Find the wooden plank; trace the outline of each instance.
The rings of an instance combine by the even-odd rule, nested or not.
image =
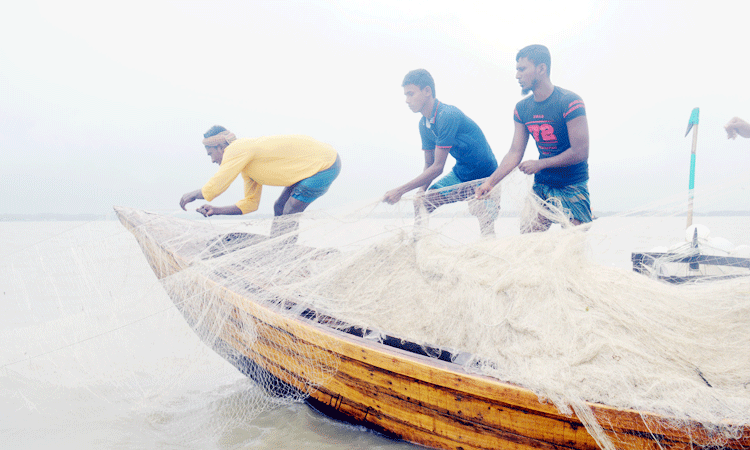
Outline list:
[[[326,391],[331,391],[357,404],[362,405],[361,409],[373,408],[379,411],[380,415],[424,429],[434,427],[435,415],[443,417],[440,428],[441,432],[449,432],[459,421],[473,429],[480,428],[482,436],[491,436],[497,432],[526,435],[538,440],[544,440],[560,445],[570,446],[588,441],[582,448],[598,448],[585,429],[572,418],[561,420],[559,414],[554,418],[540,416],[534,411],[504,407],[495,400],[481,399],[465,393],[399,375],[372,365],[340,356],[342,360],[334,379],[325,384]],[[325,353],[323,361],[311,359],[303,352],[293,354],[289,349],[299,346],[319,352],[319,348],[301,344],[300,340],[289,337],[287,332],[256,322],[258,339],[253,342],[253,350],[239,349],[284,381],[305,389],[299,380],[310,379],[305,372],[312,365],[326,362],[331,356]],[[292,344],[280,351],[275,342],[281,333],[281,339]],[[252,355],[262,355],[263,359],[259,360]],[[462,434],[472,434],[463,429]]]
[[[383,348],[384,346],[334,330],[315,326],[309,323],[304,323],[299,320],[273,313],[259,305],[226,289],[226,300],[255,317],[260,317],[271,326],[284,330],[291,335],[303,336],[312,344],[321,348],[328,348],[343,356],[416,379],[482,397],[493,397],[502,398],[502,403],[557,416],[559,413],[554,405],[540,403],[537,396],[527,389],[500,382],[494,379],[464,372],[461,366],[410,353],[394,348]]]
[[[471,429],[480,429],[483,442],[488,435],[498,439],[505,438],[497,433],[519,435],[556,445],[596,449],[597,445],[585,429],[572,417],[561,421],[535,415],[534,412],[507,409],[494,405],[490,400],[476,399],[459,392],[443,392],[438,386],[419,386],[419,382],[406,380],[396,377],[389,380],[388,374],[375,367],[363,364],[359,369],[366,375],[356,374],[356,361],[342,362],[334,380],[326,384],[321,401],[330,403],[336,394],[339,405],[330,404],[339,410],[342,404],[361,412],[352,415],[361,419],[367,410],[377,411],[382,419],[391,422],[408,423],[423,430],[439,422],[440,437],[449,432],[458,423],[472,424]],[[258,352],[270,362],[269,368],[275,373],[283,367],[275,364],[290,355],[286,353],[274,356],[272,349]],[[630,442],[637,442],[640,449],[652,443],[651,439],[640,436],[626,436]],[[301,378],[305,378],[301,372],[295,371],[293,367],[283,366]],[[398,394],[400,384],[407,388],[407,395]],[[414,441],[421,434],[435,434],[424,432],[407,438]],[[473,443],[471,439],[459,439],[465,444]],[[452,437],[470,434],[464,430]],[[443,416],[445,420],[436,422],[435,416]],[[380,375],[380,381],[374,380],[373,375]],[[284,381],[290,382],[289,378],[285,376]],[[535,442],[533,446],[539,446],[540,442]],[[302,390],[305,386],[298,385]],[[350,375],[354,369],[355,375]],[[343,404],[341,396],[345,397]]]
[[[324,393],[322,402],[330,402],[335,398],[336,402],[332,406],[357,420],[370,422],[380,427],[385,422],[391,423],[388,429],[403,429],[402,436],[411,441],[427,444],[436,440],[444,442],[450,441],[462,445],[467,448],[491,448],[497,445],[499,439],[508,439],[507,435],[511,436],[513,442],[529,442],[517,448],[539,448],[544,443],[512,432],[512,428],[501,430],[462,418],[452,416],[446,408],[438,414],[433,406],[420,404],[418,395],[414,400],[395,395],[377,384],[368,383],[359,377],[350,377],[346,371],[339,370],[331,380],[319,391]],[[311,381],[306,372],[311,362],[294,358],[284,349],[279,349],[271,335],[270,339],[260,337],[252,342],[252,349],[244,347],[241,351],[285,382],[295,385],[301,390],[306,391],[305,381]],[[258,330],[258,336],[283,333],[279,330],[266,326]],[[376,368],[366,365],[365,372],[370,373]],[[348,364],[342,363],[340,369],[356,362],[351,360]],[[438,391],[441,396],[455,397],[452,393],[442,394]],[[242,341],[234,335],[235,330],[231,333],[238,343]],[[597,448],[593,442],[589,448]]]
[[[688,435],[682,429],[672,429],[666,428],[660,431],[668,433],[664,436],[651,436],[651,428],[642,420],[649,415],[640,412],[619,410],[599,405],[591,405],[595,412],[599,412],[599,416],[606,415],[612,430],[624,436],[630,441],[638,442],[640,447],[647,445],[654,439],[674,441],[674,446],[681,440],[690,443],[689,436],[697,443],[703,442],[710,443],[712,439],[699,427]],[[449,386],[470,394],[472,390],[479,391],[479,396],[484,396],[498,404],[505,404],[517,406],[528,409],[536,414],[551,414],[538,406],[543,405],[534,397],[530,403],[528,395],[516,395],[519,388],[505,386],[501,383],[494,382],[495,386],[500,385],[503,392],[489,392],[486,385],[486,380],[466,374],[457,375],[440,371],[434,372],[429,366],[428,375],[414,378],[423,380],[428,379],[435,383],[442,380],[441,386]],[[373,344],[363,343],[351,351],[345,352],[347,344],[336,350],[344,356],[361,354],[360,361],[369,361],[374,366],[384,367],[391,366],[388,370],[403,374],[416,375],[408,370],[394,370],[393,367],[399,366],[400,360],[393,357],[392,353],[398,353],[395,349],[386,356],[387,361],[383,361],[383,355],[381,351],[370,352],[365,347]],[[570,427],[576,430],[572,434],[582,434],[582,426]],[[288,324],[283,324],[289,333],[293,332],[295,327]],[[434,365],[449,365],[439,361],[429,360]],[[571,439],[591,439],[586,431],[585,436]],[[414,364],[412,360],[406,367],[414,370]],[[556,409],[552,409],[552,415],[560,417]],[[469,382],[477,379],[484,383],[475,384]],[[566,423],[576,423],[577,421],[567,418]],[[417,355],[410,358],[421,359]],[[658,416],[650,415],[656,420]]]
[[[713,265],[717,265],[742,268],[750,268],[750,258],[735,257],[729,256],[711,255],[696,253],[688,255],[672,253],[645,252],[647,253],[632,253],[631,258],[635,271],[642,271],[636,269],[636,265],[643,266],[653,266],[655,260],[664,259],[671,263],[683,263]]]
[[[428,409],[434,414],[450,417],[456,421],[471,423],[478,426],[527,436],[561,445],[570,446],[575,442],[588,442],[590,448],[598,448],[585,429],[575,418],[560,415],[550,416],[526,409],[513,407],[495,399],[477,396],[431,383],[407,377],[373,366],[351,360],[342,362],[338,373],[349,378],[349,382],[362,392],[381,396],[385,395],[401,401],[408,402],[416,407]]]
[[[369,422],[379,427],[383,426],[392,433],[396,433],[409,441],[432,445],[441,448],[496,448],[500,441],[510,439],[515,443],[526,443],[513,448],[536,448],[543,447],[556,448],[557,446],[520,435],[511,431],[499,430],[458,417],[453,416],[446,410],[440,415],[432,408],[389,394],[376,385],[363,384],[361,379],[348,377],[345,372],[340,370],[321,388],[310,395],[314,397],[323,392],[322,402],[329,402],[331,406],[357,420]],[[281,366],[276,363],[288,355],[279,354],[274,347],[266,347],[266,342],[257,341],[252,349],[245,349],[247,355],[276,374],[281,369],[289,369],[289,373],[285,374],[283,381],[297,385],[302,391],[306,387],[297,383],[305,378],[297,363]],[[587,448],[597,448],[593,442]],[[444,444],[437,446],[438,441]]]
[[[271,326],[281,329],[292,335],[306,335],[312,344],[320,347],[319,340],[313,342],[313,338],[317,339],[319,334],[324,334],[324,346],[335,351],[344,357],[363,362],[375,367],[380,367],[413,379],[432,383],[480,397],[502,397],[501,403],[553,415],[560,415],[554,405],[540,403],[537,396],[528,390],[487,377],[465,373],[459,365],[416,355],[397,349],[384,349],[382,345],[362,339],[355,338],[342,332],[331,330],[320,330],[309,324],[303,324],[294,319],[270,317],[266,311],[265,318]],[[240,307],[246,307],[249,314],[254,314],[256,309],[261,307],[241,297]],[[234,303],[235,298],[227,299]]]
[[[428,402],[410,401],[401,397],[390,395],[375,385],[359,384],[361,380],[348,378],[340,371],[332,382],[324,387],[336,392],[342,397],[340,403],[361,405],[359,409],[368,409],[370,420],[377,425],[387,421],[392,424],[397,424],[404,429],[400,432],[408,441],[421,442],[437,438],[454,442],[458,445],[480,448],[490,448],[497,447],[499,442],[509,440],[516,443],[525,443],[524,446],[535,447],[545,446],[550,447],[561,446],[547,440],[526,436],[514,427],[514,418],[520,418],[522,411],[508,416],[509,421],[504,428],[497,428],[478,421],[469,420],[449,410],[436,411]],[[596,445],[591,441],[592,445],[584,448],[596,449]],[[425,389],[428,398],[433,393]],[[542,433],[536,437],[544,437]]]
[[[474,426],[455,420],[449,417],[429,416],[429,427],[415,426],[414,422],[397,418],[393,415],[371,410],[366,411],[363,419],[371,424],[376,429],[384,429],[414,443],[440,449],[496,449],[500,448],[514,450],[549,449],[564,449],[569,450],[569,448],[555,445],[516,434]],[[352,400],[347,398],[342,398],[338,409],[348,414],[362,414],[363,408]],[[420,413],[420,408],[416,406],[416,414]],[[428,411],[423,414],[427,416]]]

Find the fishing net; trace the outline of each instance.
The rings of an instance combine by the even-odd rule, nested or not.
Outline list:
[[[176,310],[206,345],[254,382],[264,393],[240,394],[236,399],[241,413],[225,422],[252,420],[253,415],[275,405],[303,400],[313,392],[326,392],[341,367],[341,343],[317,332],[322,327],[365,338],[372,343],[407,342],[412,352],[453,362],[467,371],[526,388],[564,413],[578,417],[601,448],[629,448],[630,436],[618,436],[608,418],[590,407],[593,403],[639,412],[655,437],[672,428],[691,429],[701,424],[700,446],[729,447],[750,424],[750,318],[750,278],[746,276],[677,285],[631,270],[626,264],[605,264],[594,248],[616,250],[617,236],[604,235],[597,223],[621,222],[614,235],[632,230],[631,217],[602,218],[587,226],[569,227],[566,212],[531,195],[529,180],[514,172],[487,200],[472,200],[472,184],[437,192],[447,198],[458,195],[468,200],[439,207],[429,215],[424,196],[408,197],[393,207],[376,202],[335,210],[309,211],[297,218],[296,232],[269,238],[272,219],[229,221],[184,220],[158,214],[121,210],[124,225],[135,235],[160,284]],[[522,234],[529,223],[548,221],[555,223],[547,232]],[[481,234],[489,222],[495,227],[494,237]]]
[[[615,446],[586,403],[591,402],[659,414],[658,420],[647,417],[656,435],[662,427],[701,423],[714,435],[711,445],[724,446],[748,420],[750,361],[737,357],[750,349],[750,278],[675,286],[624,269],[604,267],[592,261],[587,241],[597,238],[584,227],[568,227],[566,212],[527,193],[529,186],[517,181],[504,187],[526,202],[510,206],[517,216],[519,229],[540,218],[563,225],[544,233],[484,237],[478,232],[498,215],[499,189],[489,200],[470,200],[444,218],[439,209],[428,217],[423,196],[406,199],[394,213],[371,204],[345,213],[309,213],[301,221],[297,244],[291,245],[289,235],[268,239],[251,229],[268,226],[257,221],[220,232],[212,227],[202,239],[192,224],[173,238],[181,246],[203,241],[190,258],[190,267],[166,277],[165,289],[209,340],[229,334],[247,336],[241,345],[255,349],[252,323],[274,322],[262,316],[242,319],[240,299],[247,297],[273,307],[274,312],[347,331],[357,330],[378,343],[392,337],[421,346],[421,353],[435,357],[460,355],[464,369],[531,389],[564,412],[578,416],[603,448]],[[326,383],[337,370],[335,343],[322,343],[313,350],[329,356],[314,355],[290,342],[268,352],[280,365],[299,364],[307,367],[305,379],[289,380],[287,370],[271,371],[290,391],[281,394],[303,397]],[[240,293],[227,303],[224,293],[213,300],[212,289]],[[468,185],[437,193],[447,196],[460,194]],[[211,273],[211,287],[199,285]],[[215,329],[235,327],[231,333]],[[412,207],[418,218],[412,223]]]
[[[222,361],[221,357],[197,339],[144,260],[143,254],[129,232],[115,221],[35,223],[22,221],[0,223],[2,246],[0,254],[0,288],[3,300],[0,309],[0,397],[3,415],[0,437],[3,448],[221,448],[215,441],[226,442],[252,431],[247,426],[259,412],[290,403],[291,399],[269,396],[262,388]]]

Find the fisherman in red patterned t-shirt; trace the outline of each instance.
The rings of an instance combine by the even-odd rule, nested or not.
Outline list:
[[[520,50],[516,57],[517,78],[524,94],[534,93],[517,103],[514,113],[515,131],[511,148],[491,177],[476,190],[477,198],[482,198],[517,166],[522,173],[535,176],[533,191],[543,200],[559,201],[571,223],[577,225],[592,221],[589,195],[587,186],[588,172],[589,135],[584,103],[580,97],[572,92],[553,85],[550,79],[551,58],[548,49],[541,45],[531,45]],[[528,142],[529,135],[533,136],[540,154],[539,159],[521,162]],[[551,224],[548,218],[539,217],[530,224],[522,224],[522,231],[545,231]]]

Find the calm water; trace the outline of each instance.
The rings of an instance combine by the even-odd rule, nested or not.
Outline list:
[[[257,448],[376,449],[419,448],[326,419],[303,404],[273,405],[250,381],[207,348],[194,336],[161,288],[132,236],[116,221],[89,222],[0,222],[0,363],[0,447],[12,449],[43,448],[86,448],[212,449]],[[685,217],[622,218],[608,217],[597,220],[589,233],[593,257],[598,263],[630,269],[630,253],[684,241]],[[736,246],[749,244],[750,217],[697,217],[694,222],[708,226],[713,237],[721,237]],[[517,234],[517,219],[501,219],[497,226],[499,236]],[[463,222],[475,219],[461,219],[452,224],[459,231],[473,227]]]

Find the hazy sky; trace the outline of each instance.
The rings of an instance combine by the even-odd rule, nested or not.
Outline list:
[[[590,132],[590,190],[594,211],[631,210],[674,201],[687,203],[691,137],[684,136],[692,108],[701,107],[696,173],[696,211],[749,210],[750,140],[728,141],[722,126],[734,115],[750,119],[749,44],[750,7],[735,1],[650,1],[638,2],[550,1],[516,2],[509,6],[487,1],[160,1],[143,2],[19,1],[4,5],[0,25],[0,213],[110,213],[112,204],[175,213],[181,194],[201,187],[216,170],[200,143],[204,130],[221,123],[242,138],[270,134],[307,134],[333,145],[341,153],[344,170],[325,196],[312,205],[315,209],[371,200],[421,173],[423,160],[417,126],[419,116],[407,109],[400,84],[406,71],[422,67],[434,74],[438,99],[461,109],[482,127],[499,161],[507,151],[513,133],[512,109],[521,96],[515,76],[515,53],[527,44],[545,43],[552,51],[552,82],[580,94],[586,103]],[[214,204],[233,204],[241,195],[241,178]],[[279,188],[265,189],[260,211],[269,213]],[[531,141],[525,158],[538,157]]]

